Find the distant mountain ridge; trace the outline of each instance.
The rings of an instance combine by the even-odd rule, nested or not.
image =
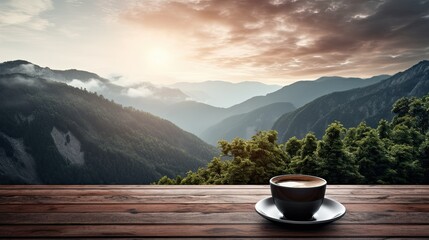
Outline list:
[[[251,81],[247,81],[235,83],[223,81],[206,81],[202,82],[181,82],[170,85],[171,87],[180,89],[183,92],[190,96],[192,100],[207,104],[216,107],[227,108],[244,101],[254,96],[264,95],[268,93],[273,92],[281,88],[280,85],[265,84],[260,82]]]
[[[209,119],[198,123],[192,123],[192,119],[186,119],[183,124],[193,124],[189,128],[204,124],[197,133],[202,139],[212,144],[216,144],[217,140],[224,139],[229,140],[233,138],[234,133],[238,134],[234,137],[239,137],[248,138],[248,133],[242,129],[260,129],[262,126],[264,130],[271,129],[274,122],[283,114],[291,111],[295,108],[288,107],[284,109],[279,109],[280,104],[292,103],[292,105],[301,105],[327,93],[355,88],[370,85],[378,82],[388,77],[388,75],[380,75],[368,79],[354,78],[347,78],[334,76],[330,77],[322,77],[314,81],[299,81],[264,96],[257,96],[249,99],[224,110],[212,108],[210,112],[207,108],[203,114],[198,114],[204,117],[209,116]],[[255,119],[256,112],[265,116],[263,121],[257,124],[249,119]],[[243,119],[244,123],[242,125],[235,123],[239,119]],[[185,116],[194,115],[189,108]],[[209,115],[216,111],[219,115]],[[270,105],[276,109],[270,109]],[[274,119],[268,119],[269,115]],[[209,127],[207,123],[212,123]],[[181,109],[179,106],[176,111]],[[267,127],[270,123],[271,126]],[[248,114],[248,116],[243,115]]]
[[[227,118],[238,119],[252,118],[254,111],[277,118],[282,114],[293,110],[292,107],[277,111],[273,116],[273,110],[268,105],[279,107],[274,103],[285,104],[289,102],[298,107],[324,94],[369,85],[380,81],[388,76],[382,75],[367,79],[335,77],[322,77],[314,81],[300,81],[263,96],[253,97],[243,102],[227,108],[217,107],[194,101],[189,101],[190,97],[179,89],[154,86],[149,83],[141,83],[126,87],[119,86],[93,73],[77,70],[52,70],[48,68],[42,68],[26,61],[19,60],[4,63],[0,65],[0,73],[16,72],[63,82],[79,88],[86,88],[90,91],[94,91],[108,98],[127,106],[131,106],[169,120],[181,128],[194,134],[213,144],[217,143],[216,137],[229,138],[228,134],[241,132],[237,137],[244,137],[248,136],[239,128],[256,129],[277,120],[264,117],[264,123],[255,124],[250,121],[246,121],[249,125],[233,127]],[[240,91],[244,90],[244,85],[261,86],[267,85],[253,82],[246,82],[235,84],[216,81],[197,83],[207,86],[229,85],[226,90],[234,92],[240,92],[234,87],[241,86]],[[248,117],[238,116],[249,113]],[[221,99],[226,94],[218,94]],[[219,129],[217,132],[212,129]]]
[[[104,83],[110,82],[106,79],[94,73],[86,71],[74,69],[62,70],[54,70],[47,67],[43,68],[39,66],[25,60],[15,60],[13,61],[8,61],[0,64],[0,73],[4,74],[21,73],[31,76],[43,77],[52,80],[67,82],[69,82],[75,79],[78,79],[82,81],[88,81],[92,79],[96,79]]]
[[[228,108],[220,108],[201,103],[191,101],[181,102],[167,107],[162,111],[155,114],[166,118],[177,124],[184,129],[191,132],[212,143],[214,138],[218,136],[217,134],[210,136],[210,132],[209,128],[222,128],[222,121],[230,117],[250,112],[262,107],[275,103],[283,103],[288,102],[294,104],[304,104],[322,95],[336,91],[341,91],[373,84],[382,80],[388,77],[388,75],[381,75],[366,79],[335,77],[323,77],[315,81],[300,81],[263,96],[257,96],[235,105]],[[221,132],[235,131],[228,126],[224,126],[225,130]]]
[[[285,102],[281,102],[277,103],[274,103],[254,110],[250,112],[236,115],[227,118],[209,128],[201,134],[201,138],[212,145],[216,145],[219,140],[225,140],[230,141],[237,137],[249,139],[259,131],[270,130],[276,120],[285,113],[290,112],[296,109],[291,103]]]
[[[342,91],[374,84],[391,76],[388,75],[379,75],[367,79],[357,78],[348,78],[336,76],[322,77],[312,81],[306,80],[296,82],[290,85],[285,86],[277,91],[268,94],[264,96],[257,96],[249,99],[241,103],[231,107],[232,109],[239,108],[246,108],[246,106],[253,106],[250,108],[258,107],[277,102],[290,102],[296,107],[300,107],[309,102],[319,97],[333,92]]]
[[[371,126],[375,126],[381,118],[391,119],[392,115],[390,111],[392,104],[399,98],[412,96],[421,97],[429,92],[429,61],[425,60],[402,72],[396,74],[389,78],[370,86],[350,90],[342,92],[336,92],[321,97],[292,112],[286,114],[278,119],[273,128],[278,131],[283,142],[293,136],[302,137],[310,130],[320,137],[328,124],[336,120],[340,121],[347,127],[356,126],[359,122],[364,121]]]
[[[124,107],[93,93],[66,85],[66,84],[20,73],[2,73],[0,77],[0,183],[7,184],[148,184],[165,175],[175,176],[204,165],[218,152],[212,147],[195,136],[180,129],[170,122],[147,113]],[[0,64],[0,69],[5,65]]]
[[[96,92],[121,103],[137,104],[139,102],[143,102],[147,101],[152,102],[160,101],[156,104],[162,105],[164,102],[169,103],[183,101],[189,98],[189,97],[178,89],[174,89],[166,87],[156,86],[148,82],[145,82],[128,86],[121,86],[114,83],[113,82],[94,73],[86,71],[74,69],[62,70],[55,70],[48,67],[42,67],[24,60],[7,61],[0,64],[0,74],[5,74],[20,73],[35,77],[38,77],[55,81],[64,82],[70,85],[81,88],[85,88],[89,91],[96,91]]]

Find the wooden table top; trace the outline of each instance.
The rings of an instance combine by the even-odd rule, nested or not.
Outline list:
[[[111,185],[106,186],[90,185],[77,186],[73,185],[32,185],[28,186],[0,185],[0,237],[8,238],[17,237],[22,238],[47,237],[51,238],[72,237],[81,238],[104,237],[108,238],[153,237],[166,238],[175,237],[198,238],[279,238],[283,237],[332,238],[369,238],[380,239],[388,237],[405,237],[422,238],[429,237],[429,185],[414,185],[410,186],[400,185],[328,185],[327,196],[341,202],[347,209],[346,215],[338,221],[322,226],[303,226],[274,224],[259,216],[254,209],[255,202],[271,195],[268,185],[199,186]]]

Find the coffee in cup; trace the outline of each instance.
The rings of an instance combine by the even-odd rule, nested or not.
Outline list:
[[[314,214],[318,211],[323,202],[325,194],[327,181],[323,179],[315,176],[295,174],[291,174],[289,175],[282,175],[274,177],[270,179],[270,186],[274,204],[286,219],[295,220],[310,220]]]

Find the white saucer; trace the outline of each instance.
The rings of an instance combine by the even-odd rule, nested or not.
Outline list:
[[[255,208],[256,212],[265,218],[271,221],[290,224],[310,225],[315,224],[320,224],[332,222],[339,219],[346,214],[346,208],[340,203],[334,200],[329,198],[325,198],[321,207],[315,214],[311,220],[300,221],[296,220],[291,220],[284,218],[282,213],[278,210],[274,204],[272,197],[267,198],[263,199],[256,203]]]

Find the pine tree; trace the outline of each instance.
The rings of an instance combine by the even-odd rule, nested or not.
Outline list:
[[[314,175],[318,175],[320,166],[316,153],[318,141],[314,133],[308,133],[302,141],[302,145],[300,150],[301,156],[293,158],[290,167],[292,173],[296,173]]]
[[[301,141],[294,136],[295,137],[291,137],[286,143],[285,146],[285,150],[289,155],[292,158],[300,155],[301,145]]]
[[[342,136],[345,131],[343,125],[338,122],[334,122],[328,126],[318,148],[318,156],[320,160],[321,166],[321,170],[320,175],[325,178],[331,183],[355,183],[359,182],[362,178],[358,171],[358,166],[351,158],[350,154],[346,153],[343,147]]]
[[[391,174],[392,163],[387,155],[387,151],[384,147],[383,143],[379,137],[377,132],[374,128],[372,131],[368,132],[366,136],[359,142],[355,157],[356,160],[359,165],[359,173],[365,177],[365,183],[376,183],[380,184],[385,183],[389,183],[386,179],[393,177],[389,174]]]
[[[383,119],[381,119],[378,124],[377,128],[378,134],[380,139],[389,139],[391,135],[391,128],[390,124],[387,120]]]

